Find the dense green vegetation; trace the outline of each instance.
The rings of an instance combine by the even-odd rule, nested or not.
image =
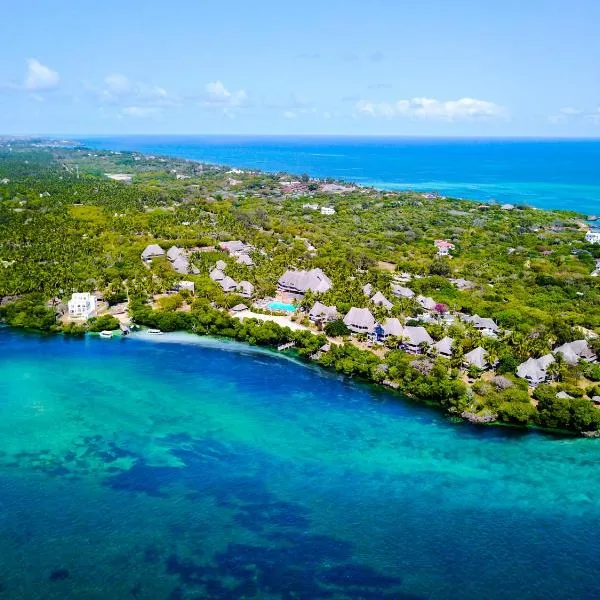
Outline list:
[[[541,356],[556,345],[582,337],[579,329],[600,330],[600,292],[597,279],[590,276],[600,255],[600,246],[585,243],[581,215],[519,207],[510,211],[491,205],[352,187],[340,194],[322,193],[320,182],[306,181],[301,191],[287,192],[281,186],[282,174],[240,173],[181,160],[13,142],[0,145],[0,318],[14,326],[75,334],[119,327],[115,318],[103,315],[85,325],[59,323],[52,297],[64,303],[73,291],[101,291],[110,306],[129,299],[131,316],[138,322],[167,331],[182,329],[270,346],[294,340],[298,352],[342,373],[384,383],[416,397],[437,402],[454,414],[491,415],[499,421],[584,431],[600,429],[599,413],[590,400],[599,391],[600,367],[585,364],[570,366],[559,360],[552,368],[552,392],[537,391],[532,403],[526,385],[514,377],[516,365],[531,356]],[[398,339],[387,341],[388,352],[375,354],[348,342],[346,327],[341,320],[326,325],[325,334],[346,341],[315,355],[328,338],[251,320],[239,321],[222,310],[249,301],[235,294],[226,294],[207,274],[218,259],[227,262],[227,275],[254,284],[257,298],[274,294],[278,277],[288,268],[322,268],[333,281],[333,288],[318,299],[344,313],[352,306],[370,308],[376,317],[397,316],[407,324],[419,324],[420,307],[414,299],[392,297],[389,286],[400,272],[412,273],[411,288],[418,294],[433,297],[442,308],[494,318],[508,333],[497,339],[485,337],[468,324],[425,323],[434,341],[449,335],[456,341],[451,360],[410,356],[396,349]],[[139,256],[149,243],[186,248],[199,274],[184,276],[195,283],[195,298],[183,293],[157,299],[154,311],[148,303],[156,295],[171,289],[181,279],[166,258],[157,258],[147,267]],[[479,370],[460,371],[464,354],[481,345],[505,382],[482,378]],[[253,269],[239,264],[219,250],[194,251],[233,238],[253,244]],[[390,312],[371,305],[361,288],[368,282],[394,303]],[[436,256],[435,239],[450,240],[455,246],[452,258]],[[130,173],[133,181],[127,184],[106,178],[105,173]],[[336,214],[325,216],[305,204],[335,206]],[[461,278],[471,281],[469,289],[460,290],[451,280]],[[309,308],[316,298],[308,293],[301,305]],[[558,390],[572,397],[556,399]]]

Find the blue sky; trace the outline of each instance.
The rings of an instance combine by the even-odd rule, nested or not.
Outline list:
[[[361,3],[350,0],[307,0],[297,3],[270,0],[213,2],[199,0],[86,2],[33,0],[11,3],[0,24],[3,50],[0,54],[0,133],[17,134],[212,133],[453,135],[600,136],[600,35],[600,3],[596,0],[505,0],[496,3],[479,0],[373,0]]]

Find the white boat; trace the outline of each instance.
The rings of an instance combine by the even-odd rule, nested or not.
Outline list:
[[[152,335],[162,335],[163,333],[161,330],[157,329],[148,329],[147,332],[147,334]]]
[[[104,330],[105,331],[101,331],[99,335],[103,338],[111,338],[113,337],[113,333],[112,331]]]

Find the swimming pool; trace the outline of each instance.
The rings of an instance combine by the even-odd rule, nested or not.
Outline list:
[[[274,301],[267,304],[267,309],[275,311],[282,311],[292,313],[296,311],[296,307],[292,304]]]

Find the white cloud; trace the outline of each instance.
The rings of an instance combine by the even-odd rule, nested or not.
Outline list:
[[[565,115],[577,115],[581,114],[582,111],[578,109],[571,107],[567,107],[560,109],[560,113],[564,114]]]
[[[107,75],[104,79],[104,93],[111,96],[121,96],[129,94],[133,91],[133,85],[129,78],[122,74],[116,73]]]
[[[591,110],[587,109],[585,110],[572,107],[564,107],[559,110],[557,114],[551,115],[548,118],[549,123],[556,125],[570,122],[585,121],[589,123],[596,124],[600,124],[600,107]]]
[[[283,113],[283,117],[286,119],[290,120],[295,119],[297,118],[297,114],[295,112],[291,111],[284,111]]]
[[[122,115],[145,117],[157,114],[162,108],[178,106],[182,103],[178,97],[168,92],[165,88],[152,84],[133,80],[121,73],[112,73],[105,77],[101,86],[96,86],[83,82],[85,89],[99,99],[101,103],[115,105]]]
[[[361,100],[357,102],[356,107],[359,114],[364,114],[376,117],[384,117],[388,118],[401,117],[428,119],[435,119],[451,121],[464,119],[483,118],[505,118],[509,114],[505,108],[493,102],[471,98],[463,98],[456,100],[443,101],[435,99],[418,97],[407,100],[401,100],[394,102],[376,102]]]
[[[248,99],[247,93],[243,88],[234,92],[230,92],[220,80],[206,84],[205,89],[205,93],[202,104],[206,107],[221,108],[230,108],[239,107],[245,105]]]
[[[124,75],[120,74],[112,74],[105,77],[104,82],[104,87],[101,92],[104,97],[112,100],[126,98],[133,98],[148,103],[164,105],[173,103],[176,100],[168,93],[166,89],[159,86],[137,81],[132,81]]]
[[[46,91],[56,88],[60,80],[59,74],[55,71],[44,65],[37,60],[32,58],[27,60],[27,71],[22,88],[27,91],[35,92]]]
[[[156,107],[140,106],[129,106],[122,109],[122,115],[129,116],[139,118],[147,118],[155,116],[159,114],[160,109]]]

